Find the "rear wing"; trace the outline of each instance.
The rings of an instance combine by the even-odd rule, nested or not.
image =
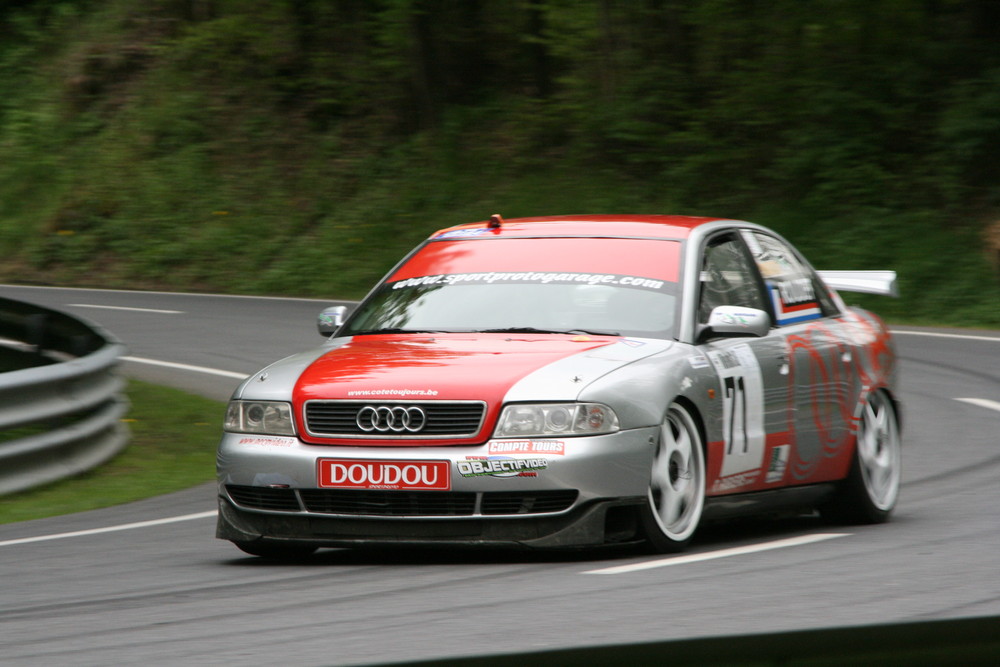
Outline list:
[[[816,271],[827,285],[835,290],[874,294],[897,297],[899,296],[896,284],[896,271]]]

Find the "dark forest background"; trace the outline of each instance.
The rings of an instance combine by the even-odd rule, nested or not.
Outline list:
[[[1000,1],[975,0],[0,0],[0,281],[346,298],[359,297],[407,250],[436,228],[490,217],[574,213],[676,213],[749,219],[775,227],[802,249],[818,268],[897,269],[902,299],[856,299],[899,321],[1000,327]]]

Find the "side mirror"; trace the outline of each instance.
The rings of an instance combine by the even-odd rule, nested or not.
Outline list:
[[[770,316],[765,312],[758,309],[735,306],[718,306],[711,311],[707,324],[701,327],[697,336],[697,343],[702,343],[713,337],[762,337],[767,335],[771,327]]]
[[[329,337],[336,332],[346,319],[347,310],[347,306],[333,306],[325,309],[321,312],[318,318],[318,330],[320,335],[324,337]]]

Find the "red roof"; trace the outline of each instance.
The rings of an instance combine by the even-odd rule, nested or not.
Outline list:
[[[539,237],[509,230],[505,224],[497,242],[483,242],[484,237],[493,239],[492,229],[471,239],[462,237],[425,244],[390,277],[390,281],[434,275],[494,272],[565,272],[586,274],[602,273],[644,277],[675,282],[678,278],[680,258],[680,242],[646,234],[644,238],[615,238],[610,235],[600,234],[583,237],[568,235]],[[535,229],[530,224],[521,229]]]
[[[532,217],[504,220],[501,227],[476,234],[481,237],[487,234],[498,236],[613,236],[685,239],[694,228],[722,218],[697,217],[670,215],[577,215]],[[463,236],[462,231],[488,228],[489,223],[485,221],[452,227],[438,231],[430,238],[453,237]]]

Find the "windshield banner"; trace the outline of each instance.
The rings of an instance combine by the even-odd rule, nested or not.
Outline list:
[[[616,274],[575,273],[570,272],[490,272],[445,274],[408,278],[392,283],[392,289],[401,289],[424,286],[472,284],[514,283],[559,284],[576,284],[617,286],[653,290],[659,290],[670,284],[664,281],[641,277]]]

